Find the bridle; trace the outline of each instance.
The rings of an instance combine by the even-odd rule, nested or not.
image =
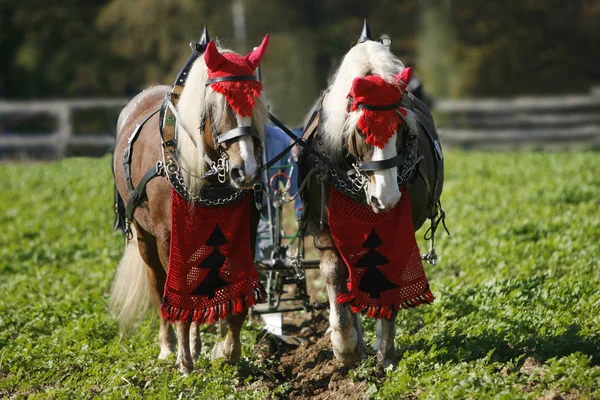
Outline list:
[[[374,161],[368,161],[360,160],[359,154],[347,153],[357,159],[350,163],[353,169],[348,169],[347,173],[352,182],[352,185],[355,191],[366,190],[370,179],[368,173],[398,167],[398,185],[405,183],[412,174],[416,166],[422,157],[416,157],[416,141],[417,137],[416,132],[409,129],[413,132],[408,132],[403,139],[397,143],[397,155],[393,157],[386,159]],[[378,111],[384,111],[395,110],[402,119],[408,119],[399,111],[401,107],[406,112],[404,95],[401,100],[397,102],[385,105],[371,105],[360,102],[357,104],[357,108],[365,110]],[[355,99],[349,95],[347,110],[349,112]],[[357,127],[355,132],[362,137],[366,139],[366,135]],[[358,149],[356,141],[356,133],[352,137],[354,148]],[[402,130],[400,127],[394,135],[400,135]]]
[[[220,185],[206,185],[206,189],[199,194],[190,193],[180,172],[185,169],[178,160],[177,135],[180,129],[176,129],[177,124],[186,134],[196,149],[198,144],[185,126],[178,112],[176,107],[192,67],[197,58],[204,53],[209,42],[208,33],[206,27],[199,42],[191,42],[192,53],[179,73],[171,90],[164,101],[160,111],[160,129],[163,152],[163,161],[157,162],[157,170],[162,169],[164,173],[175,190],[182,196],[188,200],[203,206],[219,206],[232,203],[243,197],[249,191],[235,188],[222,184],[226,182],[229,174],[229,158],[226,152],[226,144],[232,140],[249,135],[260,142],[262,152],[262,142],[256,128],[251,126],[235,128],[221,134],[216,128],[209,108],[201,114],[201,128],[205,128],[207,122],[210,124],[219,158],[215,161],[209,157],[205,150],[204,155],[204,160],[209,167],[205,174],[198,176],[190,175],[197,179],[209,179],[216,175]],[[207,80],[206,85],[219,82],[233,82],[257,80],[254,76],[250,75],[220,77]],[[262,156],[256,163],[262,164]]]
[[[209,165],[209,170],[199,179],[206,179],[216,174],[219,182],[221,184],[226,182],[229,174],[229,157],[226,151],[227,143],[242,137],[248,136],[252,137],[253,141],[258,142],[259,154],[255,154],[255,159],[260,169],[262,165],[262,156],[263,146],[262,139],[257,129],[253,125],[247,126],[240,126],[221,133],[215,125],[211,107],[201,113],[200,120],[200,131],[205,132],[207,122],[211,129],[215,150],[219,153],[219,157],[216,161],[211,159],[205,152],[205,162]],[[205,85],[207,87],[214,83],[225,82],[258,81],[256,77],[252,75],[240,75],[236,76],[230,76],[208,79]]]

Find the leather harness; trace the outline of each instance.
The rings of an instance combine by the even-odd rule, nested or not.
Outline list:
[[[204,53],[209,40],[206,28],[199,43],[191,42],[192,53],[179,73],[171,90],[167,95],[160,109],[153,112],[137,125],[129,138],[123,157],[124,175],[130,194],[130,198],[124,210],[117,200],[115,206],[117,213],[117,226],[123,226],[126,234],[130,237],[131,233],[130,226],[135,209],[139,206],[147,207],[143,202],[147,183],[159,176],[166,176],[173,187],[183,198],[202,206],[220,206],[232,203],[242,198],[249,191],[222,185],[211,185],[203,188],[199,195],[195,195],[189,192],[180,173],[180,165],[177,159],[177,131],[176,127],[178,118],[176,107],[192,67],[197,58]],[[159,125],[162,143],[163,160],[159,160],[155,165],[146,172],[138,184],[134,186],[131,175],[131,164],[133,145],[137,139],[144,125],[159,112]],[[222,134],[212,125],[214,120],[209,109],[208,113],[202,113],[202,128],[209,119],[215,141],[219,147],[223,144],[234,139],[247,135],[260,140],[259,134],[255,127],[251,126],[238,127]],[[214,175],[219,175],[219,183],[225,183],[226,165],[218,165],[221,160],[215,161],[205,155],[205,160],[210,168],[200,179],[207,179]],[[247,76],[229,76],[206,80],[206,87],[213,83],[258,80],[254,75]],[[255,203],[259,206],[262,202],[262,196],[255,195]],[[187,133],[193,144],[197,145],[193,137]],[[223,164],[227,163],[224,158]],[[184,131],[188,132],[183,126]],[[182,121],[179,121],[181,127]]]
[[[330,184],[358,202],[366,203],[366,197],[362,188],[353,185],[351,163],[356,174],[389,168],[398,167],[398,184],[412,185],[420,176],[427,187],[431,226],[426,234],[431,241],[430,252],[423,258],[433,264],[438,260],[433,246],[435,232],[441,220],[447,232],[445,221],[445,213],[442,208],[440,200],[435,196],[442,176],[443,156],[439,141],[421,120],[415,111],[414,104],[414,95],[405,91],[401,102],[384,106],[371,106],[359,103],[359,108],[385,110],[397,108],[403,106],[410,118],[403,118],[407,123],[403,125],[403,147],[398,149],[398,155],[389,159],[377,161],[358,161],[350,158],[355,156],[348,155],[337,163],[333,163],[321,150],[321,139],[319,127],[323,104],[328,91],[324,91],[321,96],[320,102],[306,124],[303,136],[301,157],[308,157],[304,165],[322,165],[328,174],[327,179]],[[428,177],[419,166],[422,155],[418,154],[418,125],[422,128],[428,138],[434,155],[433,160],[435,168],[434,181],[430,182]],[[324,226],[323,216],[324,210],[324,194],[322,194],[321,215],[321,227]],[[320,184],[324,186],[324,179]],[[303,173],[305,179],[307,174]]]

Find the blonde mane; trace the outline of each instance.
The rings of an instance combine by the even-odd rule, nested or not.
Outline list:
[[[321,130],[325,152],[333,158],[340,157],[346,141],[355,130],[360,116],[360,109],[347,114],[348,97],[354,78],[363,77],[369,75],[380,75],[386,82],[394,83],[394,75],[401,71],[404,67],[401,61],[389,51],[388,47],[378,42],[372,41],[366,41],[353,47],[344,57],[339,68],[335,74],[323,107],[323,122],[321,126]]]
[[[201,113],[210,107],[212,111],[213,125],[223,133],[221,126],[231,126],[231,114],[225,96],[216,92],[209,86],[205,85],[208,78],[208,70],[202,55],[194,63],[189,73],[186,83],[179,100],[177,108],[182,120],[177,123],[177,135],[178,139],[177,148],[179,160],[182,165],[182,174],[184,182],[192,194],[198,195],[205,181],[197,178],[207,172],[207,165],[204,159],[205,154],[203,133],[201,129]],[[268,111],[261,97],[256,99],[256,104],[252,112],[252,123],[259,133],[264,143],[264,127],[268,120]],[[233,52],[226,49],[218,49],[222,53]],[[195,146],[190,136],[194,139],[198,146]],[[189,135],[182,130],[188,130]],[[233,121],[235,126],[238,124]]]

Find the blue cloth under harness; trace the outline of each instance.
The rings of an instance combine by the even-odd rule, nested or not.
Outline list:
[[[293,151],[291,151],[271,167],[263,178],[266,189],[272,194],[272,190],[269,183],[272,176],[280,171],[286,173],[291,179],[291,185],[289,191],[290,196],[294,195],[298,190],[298,169]],[[265,152],[267,161],[273,159],[287,148],[292,142],[290,138],[279,128],[269,123],[265,128]],[[265,247],[271,244],[269,239],[265,239],[269,234],[269,208],[274,219],[275,211],[275,207],[267,196],[263,197],[263,207],[261,211],[261,220],[259,224],[258,231],[259,240],[257,242],[257,250]],[[299,218],[302,212],[303,206],[300,196],[296,196],[295,203],[296,217]],[[278,188],[280,183],[286,185],[285,179],[281,177],[278,183],[278,178],[275,178],[274,186]],[[302,135],[302,128],[292,130],[296,136]],[[258,257],[261,251],[257,251]]]

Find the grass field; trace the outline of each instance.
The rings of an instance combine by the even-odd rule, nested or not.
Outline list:
[[[444,200],[451,237],[439,236],[438,249],[442,261],[434,268],[425,266],[436,300],[433,305],[402,312],[398,319],[397,344],[401,357],[397,370],[378,374],[372,356],[347,374],[353,382],[364,382],[365,392],[375,398],[559,398],[600,398],[600,153],[454,153],[447,155]],[[265,382],[265,364],[252,351],[261,327],[250,322],[243,333],[244,357],[235,367],[209,361],[208,351],[217,339],[215,326],[204,327],[203,353],[193,374],[184,378],[174,369],[174,359],[157,361],[156,320],[149,317],[135,334],[121,338],[115,322],[107,316],[107,296],[125,241],[110,229],[113,221],[110,157],[99,159],[69,159],[58,163],[0,164],[0,398],[197,398],[286,398],[290,387],[284,382]],[[373,321],[364,321],[366,341],[374,342]]]

